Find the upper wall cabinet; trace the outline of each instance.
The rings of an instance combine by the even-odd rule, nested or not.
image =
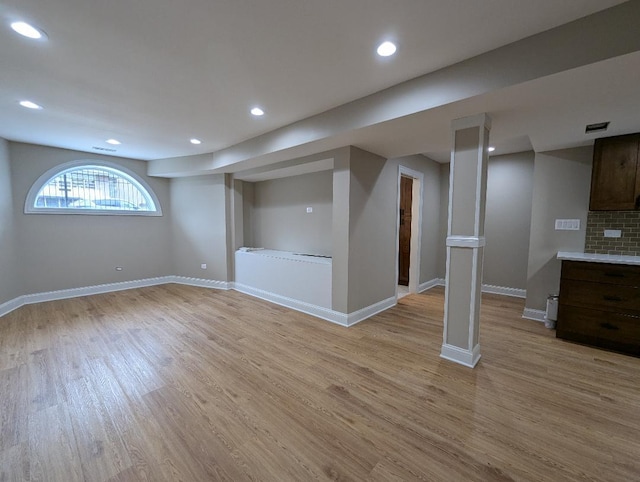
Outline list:
[[[640,210],[640,161],[639,157],[640,141],[640,133],[628,135],[597,139],[595,142],[590,201],[590,210],[597,211]]]

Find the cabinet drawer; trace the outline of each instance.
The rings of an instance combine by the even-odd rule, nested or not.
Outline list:
[[[640,266],[598,263],[567,261],[563,261],[562,266],[562,279],[570,279],[629,286],[640,286]]]
[[[559,338],[597,346],[634,355],[640,356],[640,317],[564,305],[559,307],[556,335]]]
[[[614,312],[622,312],[630,314],[640,314],[640,288],[607,284],[601,284],[587,281],[567,280],[562,280],[559,303],[562,305],[568,305]]]

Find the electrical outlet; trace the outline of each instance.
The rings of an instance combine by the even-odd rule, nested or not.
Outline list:
[[[622,234],[621,230],[617,229],[618,230],[609,229],[605,229],[604,232],[604,237],[607,238],[621,238]]]
[[[313,212],[313,208],[311,207],[307,207],[306,209],[306,213],[311,213]]]
[[[207,264],[205,263],[203,263],[200,265],[201,269],[206,270],[207,268]]]

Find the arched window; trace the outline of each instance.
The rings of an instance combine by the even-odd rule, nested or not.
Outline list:
[[[25,213],[77,214],[132,215],[161,216],[162,212],[157,198],[148,185],[135,174],[121,167],[104,162],[86,161],[77,161],[59,166],[44,173],[34,184],[28,193],[25,205]]]

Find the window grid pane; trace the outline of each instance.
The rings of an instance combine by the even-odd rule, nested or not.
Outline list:
[[[59,209],[101,211],[156,212],[156,207],[150,195],[142,185],[130,176],[118,170],[106,167],[96,166],[81,166],[61,172],[47,182],[38,193],[34,202],[34,207],[40,209]]]

